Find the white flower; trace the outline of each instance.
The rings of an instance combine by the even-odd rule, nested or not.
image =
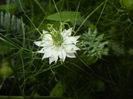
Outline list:
[[[77,50],[78,50],[80,49],[76,46],[77,40],[80,37],[78,36],[71,36],[72,32],[72,28],[71,28],[67,30],[65,29],[60,31],[60,32],[55,30],[53,31],[51,30],[50,32],[46,31],[43,31],[42,39],[43,40],[34,42],[34,44],[40,47],[42,47],[41,50],[37,51],[38,53],[42,53],[44,54],[42,58],[42,59],[49,58],[49,64],[50,64],[55,61],[55,63],[56,63],[58,59],[59,59],[64,62],[66,58],[67,57],[71,58],[75,58],[75,54]],[[52,33],[53,32],[55,33]]]

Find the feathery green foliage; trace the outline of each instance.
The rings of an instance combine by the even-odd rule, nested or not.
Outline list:
[[[8,32],[16,34],[14,33],[22,33],[24,28],[24,24],[22,20],[23,19],[19,19],[15,17],[16,16],[9,14],[11,13],[6,13],[0,12],[0,32],[6,32],[10,33]]]
[[[82,37],[82,41],[80,43],[81,50],[83,50],[84,55],[88,56],[88,57],[92,56],[91,57],[101,58],[103,54],[104,55],[107,55],[108,53],[108,48],[106,48],[108,44],[108,41],[105,41],[104,38],[104,34],[98,35],[98,33],[96,27],[92,25],[90,25],[90,28],[89,28],[87,33],[84,33]]]

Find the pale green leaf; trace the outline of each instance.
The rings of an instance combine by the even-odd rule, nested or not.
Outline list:
[[[76,21],[80,19],[81,19],[81,17],[80,12],[64,11],[63,12],[57,13],[52,14],[46,17],[48,18],[45,19],[55,21],[73,21],[71,22]]]

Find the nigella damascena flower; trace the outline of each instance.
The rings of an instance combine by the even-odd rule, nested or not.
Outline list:
[[[78,43],[77,38],[78,40],[79,36],[71,36],[72,34],[72,28],[65,30],[67,29],[61,29],[58,31],[52,27],[52,24],[49,29],[48,27],[49,31],[47,31],[43,30],[42,37],[40,41],[35,41],[34,44],[42,48],[38,51],[36,52],[40,53],[44,54],[43,55],[42,59],[49,58],[49,63],[50,65],[53,61],[54,62],[56,63],[58,59],[59,59],[64,62],[66,58],[67,57],[71,58],[75,58],[75,54],[78,49],[79,51],[79,49],[76,45],[77,41]]]

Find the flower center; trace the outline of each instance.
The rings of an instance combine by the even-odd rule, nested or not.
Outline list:
[[[63,43],[63,39],[62,35],[58,32],[57,32],[53,35],[52,36],[52,37],[54,45],[58,46],[62,44]]]
[[[50,24],[48,24],[48,28],[52,37],[53,41],[53,43],[54,45],[59,46],[63,43],[63,37],[60,32],[63,30],[58,31],[54,30],[56,29],[52,27],[54,26]]]

